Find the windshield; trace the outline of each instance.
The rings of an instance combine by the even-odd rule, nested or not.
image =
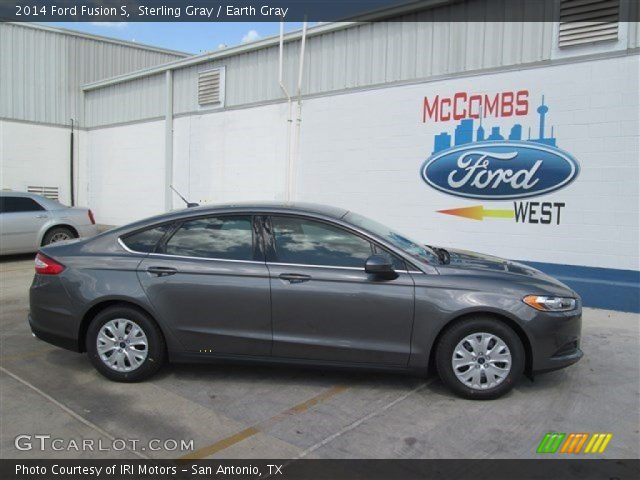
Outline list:
[[[417,259],[424,262],[435,264],[439,263],[439,257],[432,249],[413,240],[399,233],[380,223],[360,215],[349,211],[344,217],[345,220],[354,225],[362,228],[386,240],[390,243]]]

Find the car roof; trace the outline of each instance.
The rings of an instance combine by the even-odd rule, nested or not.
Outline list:
[[[197,213],[206,213],[207,211],[216,212],[227,210],[238,210],[254,212],[258,213],[263,212],[280,212],[309,213],[318,214],[338,219],[343,217],[349,210],[341,208],[320,204],[304,202],[271,202],[265,201],[263,202],[241,202],[211,205],[207,205],[180,210],[182,212]]]
[[[266,201],[262,202],[239,202],[207,205],[176,210],[143,219],[108,231],[119,235],[127,232],[136,230],[157,224],[179,220],[193,216],[200,216],[209,214],[240,213],[265,214],[285,213],[306,214],[313,216],[322,216],[339,220],[349,212],[345,209],[319,204],[300,202],[275,202]]]

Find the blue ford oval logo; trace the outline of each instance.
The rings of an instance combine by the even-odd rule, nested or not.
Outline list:
[[[558,190],[572,182],[579,173],[578,163],[569,153],[552,146],[522,141],[485,141],[455,147],[437,153],[428,158],[422,168],[421,174],[424,181],[434,188],[445,193],[461,197],[494,200],[505,200],[537,196]]]

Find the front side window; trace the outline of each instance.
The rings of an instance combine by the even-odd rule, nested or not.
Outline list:
[[[0,199],[0,213],[11,213],[24,212],[41,211],[45,209],[33,199],[26,197],[16,197],[2,196]]]
[[[252,217],[244,216],[231,216],[209,217],[185,221],[176,231],[167,242],[164,248],[164,254],[217,259],[240,260],[254,260],[253,238]]]
[[[407,270],[407,266],[404,260],[397,256],[380,247],[375,247],[375,253],[378,253],[388,255],[391,259],[394,270],[398,272]]]
[[[170,224],[162,225],[135,233],[122,238],[121,241],[131,250],[138,252],[146,253],[153,252],[157,244],[170,227]]]
[[[272,217],[271,224],[275,245],[277,261],[283,263],[348,267],[359,267],[363,268],[366,260],[372,253],[372,248],[369,242],[343,229],[324,223],[300,218],[288,217]]]

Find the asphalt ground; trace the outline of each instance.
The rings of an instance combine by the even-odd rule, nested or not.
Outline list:
[[[571,458],[638,458],[640,454],[640,346],[639,315],[585,308],[582,346],[586,357],[571,368],[522,380],[509,395],[494,401],[467,401],[453,396],[436,377],[421,378],[407,375],[337,371],[290,367],[207,365],[169,365],[149,381],[136,384],[111,383],[96,372],[85,356],[57,348],[32,337],[28,324],[28,289],[33,276],[33,255],[0,258],[0,458],[8,458],[227,458],[541,458],[535,451],[546,432],[612,433],[611,440],[602,454],[573,454]]]

